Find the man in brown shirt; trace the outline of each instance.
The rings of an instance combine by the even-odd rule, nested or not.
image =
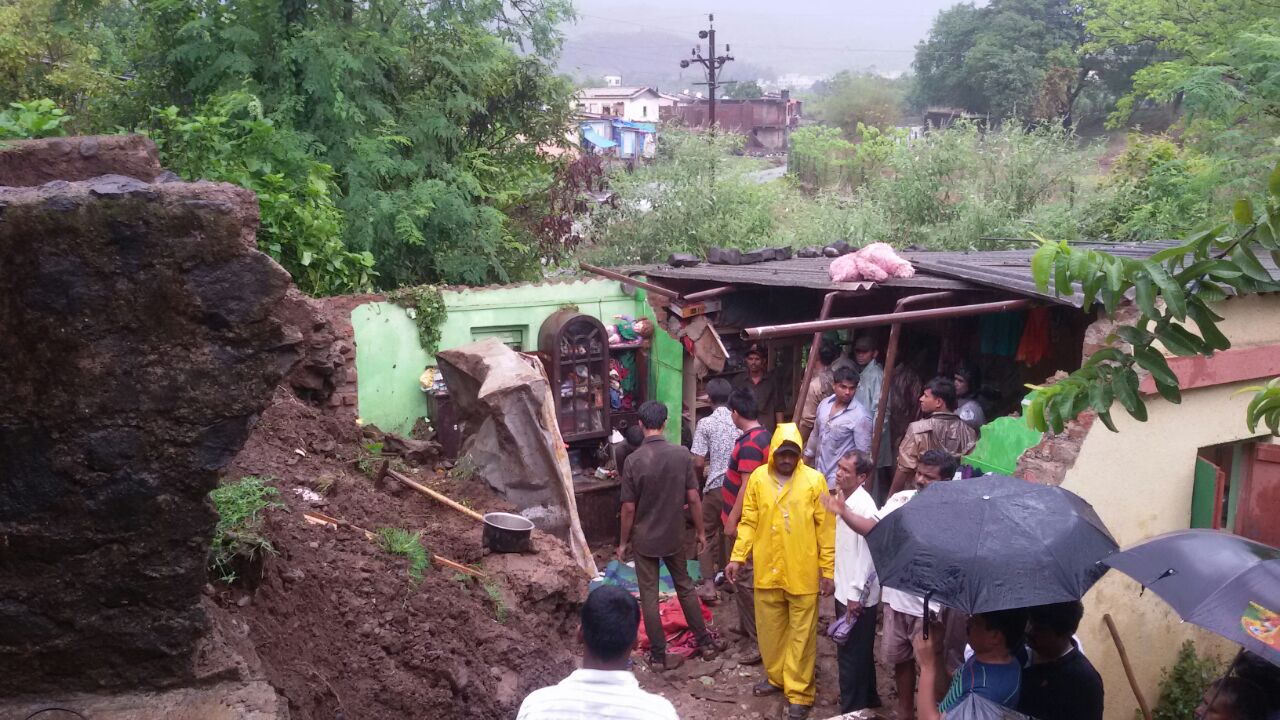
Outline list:
[[[957,399],[955,386],[951,378],[937,377],[927,383],[919,399],[920,408],[926,417],[909,425],[899,447],[896,471],[890,491],[890,497],[906,487],[908,482],[914,477],[920,457],[928,450],[939,449],[947,451],[957,462],[964,456],[972,452],[977,442],[977,432],[955,414]]]
[[[692,455],[686,448],[667,442],[662,435],[669,411],[660,402],[648,401],[639,406],[638,413],[645,437],[640,447],[628,457],[622,474],[621,497],[621,530],[617,556],[622,563],[629,545],[633,552],[643,620],[650,645],[650,663],[657,671],[677,668],[683,660],[679,655],[666,655],[666,641],[659,613],[658,597],[660,564],[665,564],[671,576],[684,615],[697,640],[701,657],[712,660],[726,645],[712,639],[704,623],[700,604],[687,568],[684,504],[688,504],[694,524],[698,553],[703,550],[706,542],[701,509],[701,495]]]
[[[745,354],[746,370],[732,380],[733,389],[747,389],[751,391],[756,401],[759,414],[759,422],[772,432],[778,420],[777,416],[781,403],[780,393],[774,379],[767,370],[767,362],[764,348],[759,345],[752,345]]]

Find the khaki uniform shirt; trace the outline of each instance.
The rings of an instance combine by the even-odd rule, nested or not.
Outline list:
[[[920,456],[930,449],[940,448],[946,450],[958,459],[972,452],[977,440],[977,432],[952,412],[941,412],[924,419],[913,422],[908,427],[899,448],[898,465],[902,469],[912,471],[916,469]]]

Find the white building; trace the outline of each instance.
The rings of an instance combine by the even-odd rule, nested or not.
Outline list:
[[[577,107],[582,112],[599,114],[634,122],[657,122],[659,118],[660,94],[652,88],[642,87],[616,86],[618,87],[601,87],[580,89],[576,97]]]

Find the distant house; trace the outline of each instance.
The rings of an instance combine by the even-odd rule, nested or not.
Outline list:
[[[980,126],[984,126],[987,120],[987,116],[965,110],[961,108],[947,107],[930,107],[925,110],[923,130],[944,129],[949,128],[958,121],[964,120],[972,122]]]
[[[604,75],[603,79],[605,86],[613,88],[620,87],[622,83],[622,77],[619,75]]]
[[[576,96],[577,109],[584,113],[604,115],[628,121],[654,123],[658,121],[661,96],[655,89],[647,87],[623,86],[582,88]]]
[[[790,130],[797,126],[802,112],[802,101],[791,98],[789,91],[783,90],[780,94],[751,99],[718,99],[716,105],[716,124],[724,130],[740,134],[746,138],[746,152],[763,153],[786,152]],[[692,102],[662,108],[662,118],[688,127],[703,128],[709,126],[709,102],[705,99],[698,99]]]

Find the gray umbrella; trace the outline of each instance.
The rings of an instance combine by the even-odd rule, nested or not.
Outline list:
[[[983,697],[970,693],[953,708],[944,715],[944,720],[1034,720],[1034,719],[998,704]]]
[[[1280,550],[1224,531],[1197,529],[1177,531],[1159,536],[1112,555],[1104,560],[1106,564],[1128,575],[1157,594],[1177,612],[1183,620],[1201,626],[1238,644],[1280,666]]]
[[[1118,547],[1090,504],[1066,490],[1005,476],[989,475],[978,478],[934,483],[881,521],[867,537],[881,585],[929,596],[941,603],[971,614],[1078,600],[1107,569],[1098,562]]]

